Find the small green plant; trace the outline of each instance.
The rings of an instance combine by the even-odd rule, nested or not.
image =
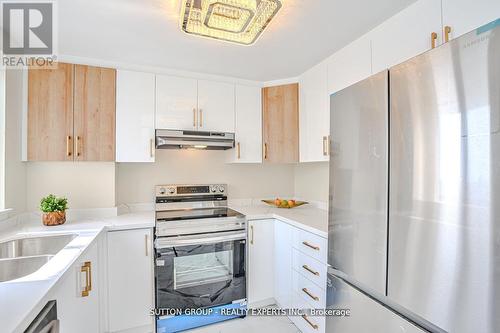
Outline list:
[[[42,198],[40,204],[40,210],[45,213],[60,211],[65,211],[67,208],[67,199],[65,198],[59,198],[52,194],[51,194],[46,197]]]

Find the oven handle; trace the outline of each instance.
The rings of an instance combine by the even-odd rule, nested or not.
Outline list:
[[[225,233],[224,235],[217,236],[209,235],[200,235],[196,238],[192,238],[192,236],[181,236],[173,238],[157,238],[155,242],[155,249],[171,248],[177,246],[184,246],[206,244],[237,240],[242,240],[246,239],[246,232],[241,232],[236,232]]]

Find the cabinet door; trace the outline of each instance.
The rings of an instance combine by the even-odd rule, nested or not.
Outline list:
[[[234,132],[235,106],[235,88],[234,84],[210,81],[200,80],[198,82],[198,129],[202,131],[230,132]]]
[[[230,162],[239,163],[262,163],[262,111],[261,88],[257,87],[237,85],[235,91],[235,112],[235,131],[236,149],[229,150],[230,158]]]
[[[292,302],[292,239],[293,227],[281,221],[275,220],[274,225],[274,236],[275,240],[274,249],[274,268],[275,272],[274,281],[274,297],[281,308],[291,308]]]
[[[400,63],[419,54],[431,49],[431,36],[433,32],[437,34],[436,46],[442,43],[441,28],[441,1],[431,0],[420,0],[392,17],[376,28],[370,33],[372,41],[373,73],[377,73],[392,66]]]
[[[115,103],[116,69],[96,67],[83,65],[75,65],[74,92],[74,159],[77,161],[115,161]]]
[[[156,129],[167,129],[190,130],[197,129],[197,80],[188,78],[177,77],[173,76],[156,75]]]
[[[448,26],[451,28],[450,33],[450,39],[458,37],[468,32],[492,21],[500,18],[500,1],[496,0],[477,0],[473,1],[467,0],[442,0],[442,9],[443,25],[444,27]]]
[[[54,292],[57,303],[57,307],[58,317],[60,321],[60,332],[84,333],[93,332],[99,332],[99,301],[100,293],[99,282],[98,249],[97,244],[92,244],[78,260],[65,274],[55,288]],[[87,295],[83,295],[82,291],[86,285],[91,287]],[[88,269],[88,279],[86,274]]]
[[[73,64],[59,63],[54,69],[44,69],[30,68],[28,74],[28,111],[27,156],[28,160],[33,161],[69,161],[73,159]]]
[[[329,98],[327,90],[327,66],[326,62],[322,62],[303,74],[300,79],[300,107],[299,111],[300,119],[299,123],[300,127],[299,133],[300,135],[300,162],[329,161],[328,153],[327,140],[329,133],[329,108],[328,106]]]
[[[328,94],[334,93],[370,76],[372,72],[371,67],[371,43],[369,36],[365,35],[351,43],[331,56],[331,57],[327,59],[328,75]]]
[[[155,102],[155,74],[147,73],[117,70],[116,103],[116,162],[154,162],[154,147],[155,133],[154,124]]]
[[[154,307],[153,298],[154,289],[153,280],[151,229],[138,229],[134,230],[108,232],[108,259],[109,331],[113,332],[142,327],[153,329],[153,318],[149,314],[149,310]]]
[[[256,306],[262,306],[271,304],[274,296],[274,234],[274,220],[270,219],[264,220],[253,220],[248,222],[248,244],[249,242],[248,251],[248,304]]]
[[[298,101],[298,83],[263,88],[262,92],[263,104],[263,135],[264,147],[263,152],[264,162],[277,163],[293,163],[298,162],[299,154],[299,142]]]

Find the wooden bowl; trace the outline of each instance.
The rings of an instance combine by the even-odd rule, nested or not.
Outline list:
[[[295,200],[295,204],[293,207],[287,206],[279,206],[275,204],[275,200],[263,200],[261,201],[272,206],[279,208],[286,208],[288,209],[300,206],[306,204],[308,204],[308,202]]]

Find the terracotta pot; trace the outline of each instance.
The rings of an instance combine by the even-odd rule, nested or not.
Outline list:
[[[42,218],[43,224],[46,226],[51,226],[64,224],[66,220],[66,216],[65,211],[54,211],[56,212],[43,213]]]

